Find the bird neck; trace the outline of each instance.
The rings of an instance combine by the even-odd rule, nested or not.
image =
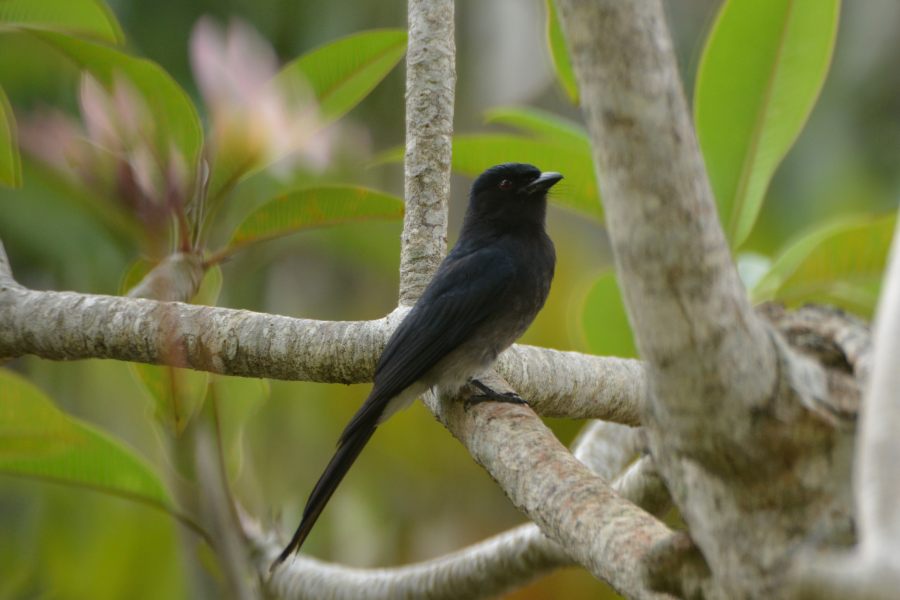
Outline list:
[[[532,236],[545,232],[546,208],[546,200],[541,200],[521,205],[514,210],[503,209],[493,210],[476,210],[471,204],[465,215],[460,236],[470,236],[474,238],[491,237],[497,237],[503,235],[518,235]]]

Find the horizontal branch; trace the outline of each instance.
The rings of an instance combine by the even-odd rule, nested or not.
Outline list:
[[[367,321],[325,321],[301,319],[241,310],[130,298],[62,292],[27,290],[7,277],[0,279],[0,357],[8,358],[30,354],[53,360],[103,358],[184,367],[226,375],[348,384],[371,381],[379,352],[407,309],[398,309],[382,319]],[[541,415],[598,418],[636,424],[645,392],[643,367],[636,361],[602,357],[516,345],[500,357],[499,369]]]
[[[432,600],[467,598],[472,599],[496,596],[571,562],[558,546],[546,538],[534,524],[527,524],[490,538],[459,551],[432,560],[397,568],[377,569],[364,569],[342,566],[299,555],[274,572],[266,587],[280,597],[293,600],[328,598],[335,600],[382,600],[428,598]],[[270,564],[278,554],[281,546],[273,536],[264,534],[254,523],[244,525],[249,540],[256,553],[254,558],[260,573],[267,573]]]
[[[496,369],[532,407],[540,415],[553,417],[590,418],[630,425],[640,425],[641,413],[647,394],[645,366],[638,360],[596,356],[570,351],[566,352],[526,345],[514,345],[500,356]]]
[[[371,377],[378,351],[386,341],[386,320],[333,322],[293,318],[246,311],[144,299],[82,294],[71,292],[38,292],[19,287],[0,288],[0,357],[12,357],[30,354],[54,360],[105,358],[189,368],[221,374],[280,379],[344,383],[362,382]]]

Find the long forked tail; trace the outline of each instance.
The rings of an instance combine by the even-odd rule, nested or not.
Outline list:
[[[302,545],[333,493],[373,434],[376,428],[375,422],[365,424],[361,426],[353,427],[349,426],[342,436],[337,450],[319,479],[310,495],[304,510],[301,522],[289,543],[270,567],[271,572]]]

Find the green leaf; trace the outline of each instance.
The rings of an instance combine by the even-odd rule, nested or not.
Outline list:
[[[531,163],[546,171],[558,171],[566,178],[549,194],[552,203],[602,222],[603,215],[589,147],[559,139],[540,139],[504,134],[473,134],[454,136],[452,161],[453,169],[473,178],[493,165],[511,161]]]
[[[390,72],[406,52],[407,31],[398,29],[385,29],[364,32],[348,36],[311,51],[289,63],[275,76],[273,83],[277,92],[286,94],[289,105],[297,106],[309,101],[307,96],[310,92],[318,105],[319,127],[327,125],[341,117],[363,100],[376,85]],[[248,156],[245,148],[230,148],[226,145],[218,148],[213,162],[208,195],[215,209],[224,193],[240,180],[266,166],[260,156]]]
[[[547,16],[547,40],[558,81],[572,103],[577,105],[579,101],[579,91],[573,68],[569,57],[564,37],[557,13],[554,0],[546,0]]]
[[[126,295],[132,289],[137,286],[150,271],[156,263],[150,261],[144,258],[139,258],[130,264],[121,278],[119,283],[118,290],[118,295]]]
[[[245,424],[270,396],[270,386],[267,380],[242,377],[217,376],[213,376],[209,388],[210,399],[214,399],[215,412],[220,436],[220,441],[231,480],[236,479],[240,472],[243,459],[243,445],[242,438]]]
[[[110,9],[101,0],[0,0],[0,31],[7,27],[15,28],[26,27],[93,38],[97,40],[115,44],[121,43],[124,38],[121,27]]]
[[[770,270],[754,289],[752,293],[754,301],[779,300],[792,305],[810,301],[834,303],[863,314],[873,314],[896,222],[896,214],[874,218],[864,217],[847,219],[821,226],[801,236],[785,248],[775,260]]]
[[[129,363],[130,370],[154,404],[156,417],[168,431],[176,435],[180,435],[194,416],[198,414],[203,405],[209,378],[209,373],[194,370],[138,363]]]
[[[92,489],[146,503],[171,512],[174,505],[168,493],[150,465],[129,448],[93,427],[59,411],[40,389],[21,377],[7,370],[0,369],[0,472],[49,480],[74,486]]]
[[[732,247],[737,248],[751,232],[773,174],[804,126],[825,80],[834,47],[840,0],[728,0],[721,9],[707,41],[699,66],[695,92],[695,119],[698,135],[723,224]]]
[[[15,117],[8,99],[2,87],[0,87],[0,183],[9,187],[20,187],[22,183],[21,176],[21,162],[18,145]]]
[[[636,357],[637,353],[632,333],[614,271],[609,271],[600,276],[590,288],[585,298],[581,313],[582,321],[582,329],[589,352],[601,355],[624,357]]]
[[[498,107],[485,111],[485,122],[490,123],[505,125],[536,136],[558,141],[576,144],[584,148],[586,153],[590,153],[590,144],[588,134],[579,124],[546,111],[525,107]]]
[[[223,283],[223,275],[221,269],[218,265],[214,265],[207,269],[205,273],[198,290],[191,302],[198,305],[212,306],[216,306]]]
[[[319,105],[320,117],[326,122],[331,122],[339,118],[359,103],[394,67],[406,52],[407,31],[399,29],[384,29],[357,33],[327,44],[304,55],[286,65],[275,78],[289,93],[293,88],[302,91],[311,89]]]
[[[185,162],[192,182],[194,171],[198,164],[203,143],[203,134],[199,116],[194,105],[186,93],[167,72],[154,62],[129,55],[110,47],[56,33],[34,31],[35,35],[60,51],[90,73],[109,90],[113,84],[116,76],[123,76],[131,83],[144,100],[155,125],[154,146],[165,163],[170,154],[170,145],[175,147]]]
[[[361,187],[341,185],[334,185],[301,189],[278,196],[265,203],[249,215],[236,229],[229,244],[232,248],[293,233],[304,229],[327,226],[350,222],[373,220],[391,220],[403,218],[403,200],[397,197]]]

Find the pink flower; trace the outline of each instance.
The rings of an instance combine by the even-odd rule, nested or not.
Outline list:
[[[79,98],[83,125],[57,111],[39,111],[21,120],[23,146],[25,151],[71,180],[116,203],[139,220],[152,232],[159,232],[166,226],[171,215],[181,210],[188,199],[189,182],[185,162],[176,148],[170,146],[165,153],[155,147],[156,129],[142,98],[126,78],[115,76],[110,90],[88,74],[83,74]]]
[[[329,158],[330,136],[321,133],[321,124],[313,94],[302,84],[292,79],[289,91],[276,76],[278,69],[277,59],[271,46],[255,30],[245,23],[234,19],[224,32],[210,18],[202,18],[195,27],[191,37],[190,50],[192,67],[201,92],[210,111],[214,156],[228,155],[231,164],[241,164],[249,171],[278,162],[280,166],[302,161],[312,166],[323,167]]]

